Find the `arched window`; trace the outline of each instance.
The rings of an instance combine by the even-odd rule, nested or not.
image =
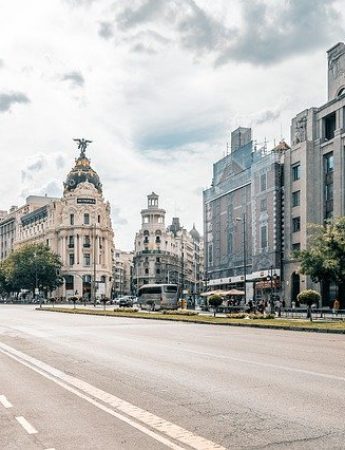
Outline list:
[[[344,87],[342,88],[341,88],[338,94],[338,98],[339,97],[345,94],[345,87]]]

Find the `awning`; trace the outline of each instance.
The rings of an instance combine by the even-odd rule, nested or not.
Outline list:
[[[255,289],[271,289],[279,288],[280,286],[280,280],[272,280],[272,284],[270,280],[266,280],[268,281],[260,281],[255,283]]]
[[[232,289],[230,290],[225,292],[225,295],[230,296],[244,296],[245,294],[245,292],[237,289]]]
[[[225,296],[227,295],[227,291],[221,290],[215,290],[211,291],[205,292],[201,294],[199,296],[206,297],[213,295]]]

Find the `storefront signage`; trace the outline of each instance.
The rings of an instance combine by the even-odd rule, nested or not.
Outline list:
[[[96,204],[96,200],[91,198],[77,198],[77,203],[80,204]]]

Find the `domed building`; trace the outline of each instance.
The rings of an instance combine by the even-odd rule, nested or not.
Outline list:
[[[64,191],[74,191],[78,185],[85,182],[93,184],[99,193],[102,193],[102,185],[99,178],[98,174],[91,168],[91,161],[85,156],[85,152],[81,152],[80,156],[76,160],[75,166],[74,166],[67,176],[66,180],[64,183]]]
[[[54,294],[59,297],[67,298],[76,295],[88,300],[111,296],[113,280],[112,275],[112,270],[114,246],[113,241],[114,236],[110,215],[110,204],[103,198],[102,187],[98,174],[92,169],[90,160],[86,157],[85,152],[88,141],[78,140],[81,152],[63,184],[64,188],[63,198],[35,197],[38,208],[28,208],[18,217],[15,246],[20,246],[27,243],[44,242],[56,253],[60,256],[63,265],[61,271],[64,283]]]

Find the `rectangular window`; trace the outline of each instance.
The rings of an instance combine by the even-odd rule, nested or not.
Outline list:
[[[301,228],[300,217],[296,217],[292,219],[292,231],[295,232],[301,231],[300,230]]]
[[[328,201],[333,200],[333,183],[329,184],[328,183],[325,187],[325,200]]]
[[[301,168],[300,164],[294,164],[296,165],[292,166],[292,180],[295,181],[299,180],[300,178],[301,172]]]
[[[74,214],[70,214],[70,225],[74,225]]]
[[[265,191],[267,188],[267,174],[265,173],[261,175],[260,179],[261,191]]]
[[[323,125],[324,139],[326,140],[330,140],[334,138],[334,134],[336,127],[336,113],[334,112],[323,118]]]
[[[296,191],[292,193],[292,207],[295,207],[300,206],[300,191]]]
[[[261,247],[262,249],[266,249],[268,246],[268,239],[267,226],[265,225],[263,226],[261,226]]]
[[[84,236],[84,242],[83,246],[86,248],[90,247],[90,236],[86,235],[88,236]]]
[[[334,159],[333,152],[331,152],[324,155],[324,170],[325,174],[327,174],[334,171]]]
[[[91,258],[90,260],[90,255],[89,253],[85,253],[84,256],[84,266],[90,266]]]
[[[85,213],[84,216],[84,223],[85,225],[89,225],[90,223],[90,215],[87,213]]]
[[[208,264],[211,265],[213,264],[213,245],[211,242],[208,246]]]
[[[299,243],[296,243],[292,244],[292,250],[293,252],[300,251],[301,247],[301,244]]]
[[[99,214],[97,219],[98,221],[99,224],[101,221],[101,217]]]
[[[262,212],[267,210],[267,199],[265,198],[266,199],[262,199],[260,202],[260,211]]]
[[[71,254],[69,254],[69,265],[72,266],[74,265],[75,261],[75,257],[73,253]]]
[[[66,290],[73,290],[74,288],[74,279],[73,275],[66,275],[64,276],[65,280],[65,286]]]
[[[69,236],[68,247],[70,248],[74,248],[74,236]]]

